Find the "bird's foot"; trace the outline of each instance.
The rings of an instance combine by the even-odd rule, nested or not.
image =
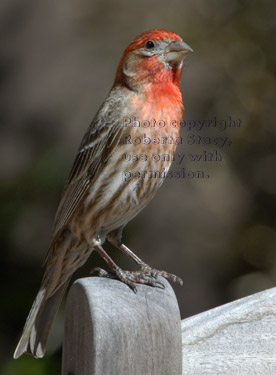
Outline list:
[[[159,276],[163,277],[173,282],[178,283],[182,286],[183,284],[183,282],[181,278],[173,274],[171,274],[165,271],[159,270],[152,268],[148,265],[146,263],[142,263],[140,266],[140,271],[154,278],[155,279]]]
[[[135,283],[147,285],[154,287],[158,287],[164,290],[165,285],[161,282],[156,279],[160,276],[165,278],[174,282],[178,282],[180,285],[184,285],[181,279],[175,275],[168,273],[165,271],[160,271],[152,268],[146,264],[142,264],[140,267],[140,271],[126,271],[119,268],[113,271],[115,272],[108,272],[103,269],[96,267],[93,271],[97,271],[100,277],[107,277],[109,278],[118,279],[127,285],[136,293],[137,289]]]
[[[105,277],[119,280],[130,287],[135,293],[137,292],[137,288],[135,285],[135,283],[147,285],[164,289],[164,284],[156,280],[157,277],[153,277],[153,276],[148,274],[141,271],[126,271],[119,268],[115,271],[109,272],[101,268],[97,267],[93,269],[92,273],[97,272],[100,277]]]

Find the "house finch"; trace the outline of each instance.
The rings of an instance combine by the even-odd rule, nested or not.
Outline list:
[[[171,163],[173,153],[176,147],[183,107],[179,84],[183,68],[183,58],[192,50],[177,34],[163,30],[153,30],[141,34],[133,40],[124,52],[119,64],[111,91],[90,125],[82,141],[62,196],[55,219],[53,236],[45,262],[45,271],[41,286],[25,324],[23,333],[14,354],[14,359],[27,352],[37,357],[43,357],[51,324],[71,276],[76,269],[85,263],[92,251],[96,250],[110,266],[115,276],[135,290],[134,282],[155,286],[163,286],[155,279],[160,275],[174,281],[182,282],[177,276],[151,268],[126,247],[121,240],[123,227],[140,211],[147,205],[161,185]],[[118,267],[102,247],[106,237],[109,242],[132,258],[139,266],[139,271],[124,271]],[[100,270],[100,274],[104,275],[106,271]]]

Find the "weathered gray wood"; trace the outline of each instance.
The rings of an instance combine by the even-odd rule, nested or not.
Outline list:
[[[93,277],[79,280],[73,284],[67,300],[65,316],[65,325],[62,374],[67,375],[181,375],[182,367],[181,342],[181,325],[179,309],[175,295],[170,285],[163,278],[162,281],[166,286],[165,290],[137,284],[137,294],[121,282],[110,279]]]
[[[276,374],[276,287],[233,302],[205,312],[182,321],[182,327],[183,375],[218,375],[272,375]]]

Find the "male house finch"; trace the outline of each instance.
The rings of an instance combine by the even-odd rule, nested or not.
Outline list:
[[[121,241],[123,227],[140,211],[147,205],[163,182],[161,174],[168,171],[176,145],[175,140],[179,133],[179,123],[182,119],[183,107],[179,83],[183,68],[183,59],[192,49],[176,34],[163,30],[153,30],[141,34],[127,47],[119,64],[111,91],[90,125],[82,141],[62,196],[55,219],[53,237],[48,250],[44,275],[40,289],[26,321],[23,333],[14,354],[14,359],[27,352],[37,357],[44,357],[49,331],[60,302],[71,276],[76,269],[85,263],[92,251],[96,250],[109,265],[117,277],[135,290],[134,282],[155,286],[161,284],[155,279],[159,275],[181,283],[179,278],[164,271],[157,271],[146,264],[127,248]],[[139,265],[140,271],[131,272],[120,269],[102,247],[106,237],[109,242],[132,258]],[[156,161],[156,155],[160,155],[160,160]]]

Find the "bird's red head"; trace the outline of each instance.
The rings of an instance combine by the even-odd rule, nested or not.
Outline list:
[[[178,86],[183,67],[183,60],[188,53],[193,50],[175,33],[163,30],[152,30],[143,33],[135,38],[126,49],[119,64],[116,75],[115,84],[123,84],[136,91],[146,91],[150,88],[152,84],[161,84],[170,81]]]

